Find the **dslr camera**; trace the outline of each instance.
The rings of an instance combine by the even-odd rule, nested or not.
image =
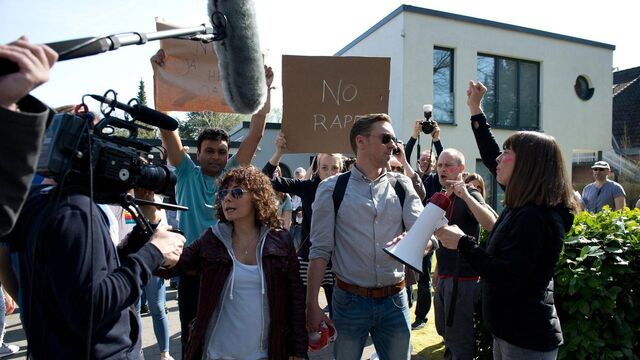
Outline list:
[[[93,199],[99,203],[120,203],[124,194],[135,186],[151,190],[159,194],[172,194],[177,178],[164,164],[164,158],[154,162],[151,152],[154,147],[147,142],[137,139],[138,129],[153,130],[133,122],[137,120],[148,122],[141,118],[126,120],[118,118],[102,111],[105,117],[94,125],[95,116],[82,104],[83,112],[56,114],[46,132],[37,168],[37,174],[52,178],[61,186],[74,185],[88,192],[93,178]],[[113,103],[121,104],[113,100],[110,106],[113,111]],[[145,107],[145,110],[155,111]]]
[[[437,125],[436,121],[431,119],[432,115],[432,112],[433,108],[431,104],[428,104],[423,106],[423,112],[425,119],[426,120],[422,122],[422,132],[428,135],[432,133]]]

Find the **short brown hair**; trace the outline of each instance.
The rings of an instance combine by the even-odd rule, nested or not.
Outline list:
[[[260,171],[252,166],[247,167],[241,167],[233,169],[223,175],[219,182],[219,189],[223,189],[234,183],[251,193],[252,199],[252,203],[255,209],[256,225],[266,224],[270,228],[282,227],[282,223],[277,214],[277,202],[275,193],[269,178]],[[221,207],[217,203],[216,210],[217,216],[220,222],[228,222]]]
[[[463,176],[463,182],[464,180],[465,184],[469,184],[472,181],[478,181],[479,185],[477,189],[480,193],[482,196],[484,200],[485,198],[485,185],[483,177],[480,174],[476,173],[466,173],[466,172],[462,174]]]
[[[355,140],[358,135],[369,135],[371,131],[372,125],[380,121],[385,121],[391,123],[391,118],[386,114],[380,113],[382,114],[370,114],[360,117],[354,122],[353,126],[350,131],[350,144],[354,154],[357,154],[357,145]]]
[[[530,203],[540,206],[550,207],[561,206],[575,210],[577,206],[571,181],[566,170],[562,154],[558,143],[552,136],[537,132],[529,131],[520,131],[510,136],[504,143],[503,148],[512,150],[516,155],[516,159],[513,172],[505,190],[505,205],[514,208],[518,208]]]

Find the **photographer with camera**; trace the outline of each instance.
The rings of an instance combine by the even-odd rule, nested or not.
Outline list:
[[[440,140],[440,129],[436,121],[432,119],[432,108],[430,104],[423,107],[425,120],[416,120],[413,132],[405,147],[406,158],[409,162],[414,147],[419,138],[421,132],[427,135],[431,135],[432,139],[430,148],[422,152],[418,161],[416,172],[420,175],[425,191],[425,196],[423,200],[425,206],[432,195],[442,190],[437,173],[433,172],[436,161],[432,153],[434,146],[438,157],[443,152],[443,146]],[[418,293],[415,312],[416,319],[412,324],[412,329],[417,330],[426,327],[427,316],[431,308],[431,264],[433,253],[431,252],[424,256],[422,266],[424,271],[419,275],[418,286]]]

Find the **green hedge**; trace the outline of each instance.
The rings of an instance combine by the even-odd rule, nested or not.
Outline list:
[[[555,299],[564,334],[565,344],[560,348],[559,359],[639,359],[640,349],[640,299],[638,295],[640,280],[640,210],[627,210],[619,212],[613,212],[606,208],[595,215],[584,211],[576,217],[573,228],[566,236],[565,245],[556,274],[556,288]]]
[[[613,212],[606,208],[597,214],[583,212],[576,216],[573,227],[566,236],[564,249],[561,254],[555,278],[555,301],[563,332],[565,343],[560,347],[558,359],[640,359],[640,276],[640,210],[627,210],[620,212]],[[477,324],[477,339],[478,359],[491,359],[491,340],[478,319]]]

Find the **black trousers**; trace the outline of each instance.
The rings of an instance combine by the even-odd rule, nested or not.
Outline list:
[[[199,287],[200,277],[192,275],[181,275],[178,287],[178,303],[181,326],[181,334],[182,358],[184,358],[189,335],[190,323],[196,318],[199,294]]]
[[[415,314],[417,320],[427,321],[426,320],[432,304],[431,287],[431,267],[433,252],[430,252],[429,254],[423,257],[422,266],[423,273],[419,275]]]

